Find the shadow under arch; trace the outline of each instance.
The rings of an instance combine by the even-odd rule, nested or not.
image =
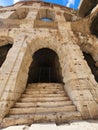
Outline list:
[[[51,49],[47,48],[42,48],[38,50],[34,53],[32,59],[33,57],[33,60],[30,66],[28,76],[28,82],[26,83],[63,83],[62,80],[62,74],[60,65],[58,56],[56,52]]]
[[[92,74],[93,74],[96,81],[98,84],[98,67],[95,66],[95,62],[90,54],[83,52],[84,58],[86,61],[91,70]]]
[[[0,46],[0,67],[1,67],[6,58],[7,55],[12,46],[13,45],[8,43],[7,45]]]
[[[92,22],[90,28],[91,33],[97,37],[98,39],[98,15],[97,15]]]
[[[6,59],[8,53],[11,48],[12,48],[13,44],[13,38],[6,36],[0,36],[0,68]]]

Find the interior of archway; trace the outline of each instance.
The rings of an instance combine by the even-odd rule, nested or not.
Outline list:
[[[35,52],[32,58],[33,58],[33,61],[32,62],[29,70],[28,83],[50,83],[48,82],[53,83],[62,83],[62,80],[61,69],[58,56],[53,50],[46,48],[42,48]]]
[[[7,45],[0,46],[0,67],[1,67],[6,58],[8,52],[12,46],[11,44],[7,44]]]
[[[90,54],[88,54],[84,52],[83,52],[85,60],[86,60],[94,76],[96,81],[98,82],[98,67],[95,66],[95,62]]]
[[[93,21],[91,25],[91,29],[90,27],[91,30],[91,33],[95,35],[97,38],[98,36],[98,15]]]

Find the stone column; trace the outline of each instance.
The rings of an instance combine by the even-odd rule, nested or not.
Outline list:
[[[12,48],[9,52],[7,56],[6,60],[3,65],[1,69],[0,88],[1,88],[0,91],[0,122],[4,116],[8,113],[10,108],[21,95],[21,94],[24,90],[25,89],[28,76],[28,71],[32,58],[30,54],[29,48],[26,43],[26,38],[25,36],[19,36],[15,42]],[[18,38],[20,37],[20,39]]]
[[[76,105],[77,109],[81,114],[83,118],[83,119],[98,118],[98,105],[96,101],[97,98],[98,100],[98,85],[95,80],[93,74],[92,74],[90,69],[87,63],[84,59],[83,55],[78,45],[70,43],[68,43],[64,48],[63,46],[64,53],[62,61],[62,69],[64,80],[63,78],[65,85],[65,89],[67,92],[69,96],[75,105]]]

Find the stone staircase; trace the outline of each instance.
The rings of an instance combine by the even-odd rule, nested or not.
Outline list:
[[[1,124],[1,127],[7,127],[12,125],[29,124],[29,125],[33,123],[48,123],[53,122],[58,123],[62,123],[74,120],[79,120],[81,119],[81,115],[80,114],[77,110],[75,106],[69,98],[67,94],[64,90],[64,88],[62,84],[48,83],[37,83],[33,84],[29,84],[25,91],[21,96],[21,97],[10,110],[8,115],[4,118]]]

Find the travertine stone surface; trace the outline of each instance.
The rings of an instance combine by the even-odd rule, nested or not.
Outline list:
[[[98,83],[95,79],[93,74],[84,57],[82,52],[85,52],[89,54],[93,57],[96,67],[98,67],[98,36],[93,34],[92,33],[90,28],[93,23],[93,20],[97,17],[97,9],[87,17],[83,19],[81,17],[77,17],[77,12],[67,8],[60,6],[56,5],[46,4],[42,2],[27,2],[23,3],[21,2],[9,7],[0,8],[0,47],[9,43],[13,44],[12,48],[8,52],[6,59],[0,69],[0,122],[7,115],[10,109],[19,98],[24,91],[26,87],[27,83],[29,68],[32,61],[32,57],[34,53],[38,50],[42,48],[49,48],[56,52],[59,58],[60,66],[61,66],[63,79],[64,87],[70,98],[78,110],[81,114],[83,119],[94,119],[98,118]],[[48,15],[53,21],[49,22],[43,21],[37,18],[43,15],[41,10],[43,10],[44,14],[47,19]],[[68,15],[70,14],[70,19],[66,19],[64,12]]]
[[[45,129],[46,130],[51,130],[49,129],[54,130],[66,130],[64,129],[69,130],[97,130],[98,128],[98,121],[92,121],[94,120],[90,121],[86,121],[78,122],[73,122],[69,124],[60,125],[58,126],[55,124],[33,124],[30,126],[20,125],[22,126],[11,126],[7,128],[1,130],[41,130]]]

